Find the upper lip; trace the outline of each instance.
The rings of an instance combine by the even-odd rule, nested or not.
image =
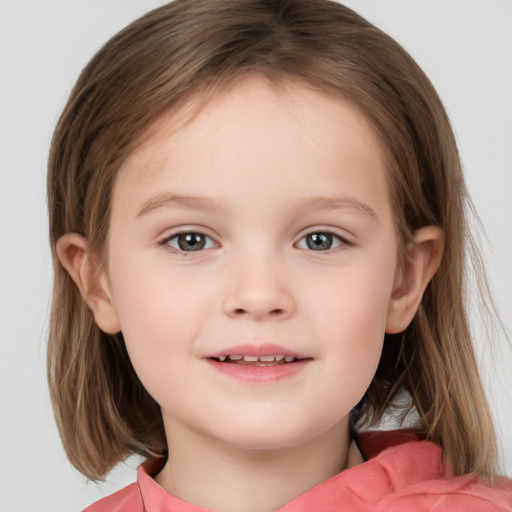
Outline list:
[[[221,356],[237,355],[242,356],[254,356],[258,357],[276,355],[291,356],[297,359],[304,359],[309,357],[277,344],[269,343],[261,344],[247,343],[244,344],[233,346],[214,352],[206,356],[208,358],[218,358]]]

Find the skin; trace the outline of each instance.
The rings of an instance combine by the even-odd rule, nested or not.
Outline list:
[[[114,188],[106,270],[98,266],[85,239],[75,234],[64,235],[57,247],[60,259],[82,291],[101,329],[112,333],[122,331],[132,363],[144,386],[161,406],[170,453],[169,461],[156,479],[163,488],[179,498],[213,510],[259,512],[277,509],[304,491],[363,460],[350,445],[348,416],[369,386],[380,357],[385,332],[399,332],[409,324],[441,257],[442,236],[438,228],[427,227],[415,233],[406,268],[398,268],[397,242],[382,150],[370,125],[350,103],[295,84],[278,88],[254,76],[216,95],[194,118],[176,128],[176,115],[163,118],[154,134],[128,158],[120,171]],[[252,347],[273,342],[308,359],[298,372],[277,380],[248,381],[219,372],[208,357],[248,342]],[[196,251],[180,249],[178,233],[198,233],[205,247]],[[310,248],[311,234],[332,234],[332,245],[317,251]]]

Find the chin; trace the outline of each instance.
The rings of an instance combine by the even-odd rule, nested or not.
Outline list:
[[[323,436],[326,432],[338,427],[338,424],[325,426],[313,425],[305,425],[304,420],[289,422],[274,419],[271,421],[265,422],[260,420],[251,424],[236,422],[218,432],[215,438],[219,441],[235,449],[260,451],[281,450],[296,447],[310,442]]]

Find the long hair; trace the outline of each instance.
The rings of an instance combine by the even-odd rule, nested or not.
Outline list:
[[[356,420],[374,425],[399,395],[411,397],[404,411],[414,407],[420,418],[418,427],[427,438],[443,446],[446,460],[458,474],[474,472],[486,477],[493,474],[496,455],[495,434],[477,368],[467,318],[466,267],[470,235],[466,218],[470,207],[453,132],[440,99],[427,77],[404,49],[391,38],[351,10],[330,0],[177,0],[144,15],[112,38],[93,58],[81,73],[55,130],[49,159],[48,192],[51,242],[55,275],[48,350],[48,376],[54,409],[64,446],[71,461],[87,478],[100,479],[118,462],[134,452],[150,458],[167,452],[160,408],[145,390],[131,366],[121,334],[109,335],[100,331],[80,294],[56,257],[55,244],[64,233],[75,232],[86,236],[97,255],[104,254],[109,224],[112,189],[119,167],[163,115],[185,105],[193,99],[197,109],[219,90],[253,72],[278,84],[294,81],[351,101],[373,125],[384,150],[401,255],[416,229],[429,225],[441,226],[445,239],[444,254],[438,271],[425,292],[420,308],[410,326],[403,333],[386,337],[379,368],[357,411]],[[482,275],[483,268],[476,257],[476,271]]]

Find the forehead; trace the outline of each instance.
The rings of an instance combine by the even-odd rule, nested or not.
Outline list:
[[[342,179],[345,171],[355,171],[365,179],[365,184],[379,193],[387,190],[385,164],[379,141],[371,125],[360,111],[350,102],[340,97],[316,91],[303,84],[290,82],[277,85],[263,78],[254,76],[246,78],[216,92],[206,103],[196,96],[182,107],[163,116],[145,136],[138,148],[128,157],[120,171],[117,182],[139,186],[165,178],[167,185],[172,186],[172,178],[200,188],[204,183],[204,178],[216,174],[216,183],[225,189],[244,180],[254,187],[263,180],[263,173],[271,171],[274,184],[305,172],[311,179],[311,186],[316,185],[315,172],[321,166],[330,169]]]

